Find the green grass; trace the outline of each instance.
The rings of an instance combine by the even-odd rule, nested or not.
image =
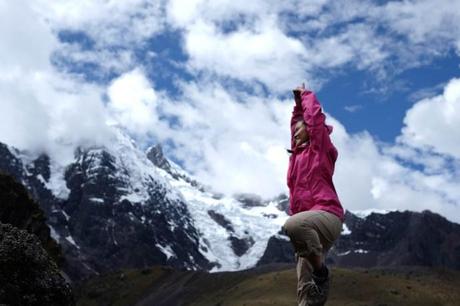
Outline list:
[[[155,285],[156,281],[168,272],[159,267],[154,267],[150,269],[136,270],[125,270],[108,274],[101,277],[94,278],[88,281],[82,286],[75,290],[77,295],[81,297],[77,302],[77,305],[94,306],[110,305],[119,306],[134,305],[139,298],[147,293],[150,288]]]
[[[296,305],[296,273],[294,268],[285,268],[277,271],[251,270],[235,272],[211,273],[173,270],[162,267],[156,267],[146,270],[128,270],[96,278],[84,284],[78,292],[79,296],[78,305],[172,305],[215,306],[244,305],[251,306],[274,305]],[[333,268],[332,286],[329,300],[327,306],[352,306],[435,305],[460,305],[460,271],[405,267],[397,269],[355,269]],[[124,279],[119,278],[121,273],[125,275]]]

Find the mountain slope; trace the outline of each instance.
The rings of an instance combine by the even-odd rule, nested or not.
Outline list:
[[[142,152],[129,137],[117,129],[111,147],[81,148],[75,151],[75,160],[68,165],[58,165],[46,155],[35,157],[28,153],[4,145],[0,145],[0,167],[22,181],[37,201],[44,206],[54,238],[62,245],[67,261],[66,270],[75,280],[124,267],[140,268],[158,264],[166,264],[179,268],[213,270],[234,270],[253,266],[262,255],[271,236],[278,235],[283,219],[288,216],[278,208],[278,201],[263,201],[254,195],[238,195],[234,198],[226,198],[212,192],[190,177],[178,166],[167,161],[159,149],[154,155],[151,147],[147,152]]]
[[[221,305],[296,305],[296,274],[293,264],[268,266],[242,271],[209,273],[197,271],[179,271],[166,267],[154,267],[142,270],[125,270],[95,278],[84,284],[78,291],[78,305],[154,305],[158,306],[175,305],[179,306],[186,305],[208,306]],[[392,269],[356,269],[332,268],[333,281],[327,305],[335,306],[378,305],[406,306],[419,305],[457,305],[460,294],[457,289],[460,285],[460,271],[411,267],[399,267]]]

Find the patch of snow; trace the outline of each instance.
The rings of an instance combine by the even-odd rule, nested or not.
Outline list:
[[[100,203],[104,203],[104,200],[100,198],[94,197],[89,198],[90,201]]]
[[[46,188],[50,190],[55,197],[59,199],[64,200],[68,199],[68,195],[70,194],[70,190],[67,188],[64,176],[64,171],[67,165],[59,164],[58,161],[54,161],[50,159],[50,177],[48,181],[45,180],[41,174],[37,175],[37,179],[41,181],[45,186]],[[27,167],[32,164],[39,155],[35,153],[27,151],[20,151],[13,147],[8,146],[8,150],[17,158],[21,160],[25,174],[31,175]],[[21,182],[25,185],[25,182]]]
[[[173,188],[170,183],[170,179],[165,176],[166,171],[162,169],[155,167],[147,157],[145,153],[137,147],[134,141],[120,129],[115,129],[115,140],[112,146],[108,149],[114,157],[118,168],[127,174],[123,176],[123,180],[127,183],[126,189],[126,195],[122,196],[120,200],[126,199],[131,202],[140,203],[145,203],[150,199],[150,195],[147,188],[154,183],[167,190],[165,197],[171,201],[183,200],[180,193]]]
[[[67,222],[70,218],[70,216],[63,210],[61,210],[64,215],[66,219]]]
[[[398,211],[398,209],[383,209],[369,208],[371,209],[359,210],[351,210],[349,211],[358,217],[363,219],[368,217],[369,215],[373,213],[382,214],[386,214],[393,211]]]
[[[64,238],[72,244],[79,249],[81,248],[77,245],[72,236],[68,235],[70,236],[67,236]]]
[[[357,249],[352,252],[359,253],[365,253],[363,254],[370,252],[368,250],[358,249]]]
[[[282,240],[289,241],[290,241],[290,238],[288,236],[284,235],[277,234],[275,237]]]
[[[141,203],[145,202],[148,198],[145,198],[145,196],[138,193],[129,193],[131,194],[126,194],[120,197],[119,200],[120,201],[127,200],[132,203]]]
[[[341,235],[347,235],[351,234],[351,230],[349,230],[349,229],[345,223],[343,223],[343,225]]]
[[[50,230],[50,234],[53,239],[57,242],[59,242],[60,238],[60,236],[53,227],[49,225]]]
[[[233,198],[229,197],[224,197],[216,200],[211,193],[206,191],[202,192],[184,180],[171,180],[170,182],[175,189],[179,190],[186,202],[193,219],[195,228],[200,232],[200,244],[199,251],[211,262],[218,262],[222,267],[215,267],[209,272],[228,271],[233,271],[251,268],[255,266],[258,261],[263,255],[266,249],[268,241],[272,236],[276,236],[282,239],[288,239],[277,234],[288,217],[286,213],[279,210],[276,202],[270,202],[265,206],[246,208],[240,202]],[[251,239],[255,242],[244,255],[240,256],[235,255],[229,240],[230,233],[223,227],[213,220],[208,213],[209,209],[217,213],[224,216],[231,224],[234,230],[233,236],[240,239]],[[268,219],[263,216],[269,214],[273,215],[273,219]]]
[[[47,184],[46,180],[43,178],[42,174],[39,174],[36,176],[39,181],[41,181],[45,186]]]
[[[70,193],[70,191],[67,187],[66,182],[64,176],[65,169],[66,167],[50,160],[50,178],[48,182],[44,185],[51,191],[56,198],[63,200],[67,200]]]
[[[341,253],[336,254],[339,256],[343,256],[348,255],[351,251],[350,250],[345,252]]]
[[[129,218],[131,221],[135,221],[136,219],[136,218],[132,212],[129,212],[128,214]]]
[[[161,246],[163,245],[157,243],[156,245],[161,251],[162,252],[167,256],[167,259],[171,258],[169,257],[174,257],[176,256],[174,252],[170,246],[169,245],[165,246]]]

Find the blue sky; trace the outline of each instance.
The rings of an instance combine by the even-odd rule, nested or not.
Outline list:
[[[303,82],[316,92],[335,130],[332,136],[340,154],[334,179],[344,206],[349,209],[388,208],[420,210],[431,209],[459,221],[458,207],[460,199],[460,147],[454,140],[460,136],[460,24],[460,1],[281,1],[135,0],[128,3],[116,1],[70,1],[55,3],[50,0],[12,2],[0,1],[2,46],[0,52],[2,120],[0,141],[37,152],[46,151],[66,165],[75,146],[110,145],[110,136],[115,126],[130,134],[142,149],[156,143],[162,143],[167,157],[181,165],[199,180],[224,193],[253,192],[267,198],[288,190],[285,181],[287,165],[285,148],[289,146],[289,121],[293,103],[290,89]],[[20,127],[13,133],[6,129],[18,122]]]
[[[460,58],[453,52],[449,52],[446,56],[434,59],[428,64],[406,70],[388,80],[380,81],[384,84],[379,84],[379,80],[373,79],[372,73],[361,71],[352,70],[331,79],[318,93],[319,98],[328,106],[328,111],[345,125],[350,132],[354,133],[366,130],[382,141],[393,142],[400,132],[403,125],[403,119],[407,110],[412,107],[413,103],[422,98],[438,95],[442,92],[445,84],[451,79],[459,76],[460,64]],[[356,110],[352,109],[347,111],[347,106],[356,106]],[[380,85],[384,90],[380,92]]]

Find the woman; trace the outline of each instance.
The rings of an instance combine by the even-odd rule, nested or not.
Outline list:
[[[338,153],[329,136],[333,127],[325,124],[325,116],[321,110],[321,106],[314,93],[303,86],[294,89],[295,104],[291,120],[291,145],[289,165],[287,176],[287,182],[290,192],[290,198],[289,217],[283,227],[293,244],[296,255],[298,284],[297,289],[297,299],[299,305],[324,305],[328,296],[330,281],[330,272],[325,263],[326,254],[336,239],[340,236],[344,219],[344,212],[336,192],[332,179],[334,171],[334,166]]]

